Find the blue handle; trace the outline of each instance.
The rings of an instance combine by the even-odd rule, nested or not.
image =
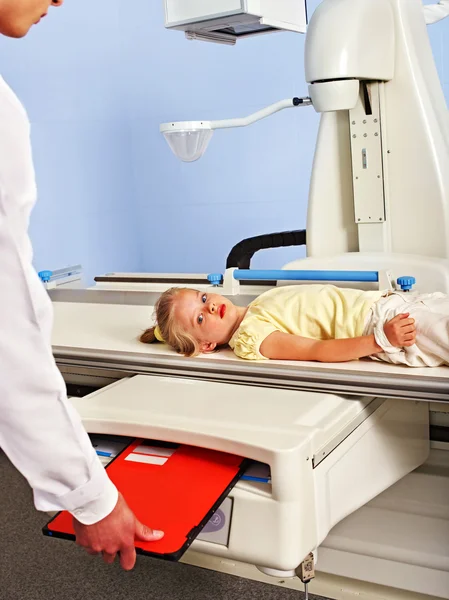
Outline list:
[[[397,283],[401,288],[401,290],[407,292],[411,290],[416,281],[415,277],[411,276],[402,276],[398,278],[397,279]]]
[[[223,278],[222,274],[216,273],[212,273],[207,276],[208,280],[212,285],[217,286],[222,283]]]
[[[310,270],[248,270],[240,269],[233,272],[235,280],[292,280],[315,281],[331,281],[364,282],[379,282],[378,271],[333,271],[321,270],[314,271]]]
[[[38,275],[43,282],[46,283],[50,280],[53,274],[52,271],[48,270],[43,270],[38,273]]]

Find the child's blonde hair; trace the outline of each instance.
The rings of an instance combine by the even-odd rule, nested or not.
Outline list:
[[[184,290],[189,288],[177,288],[173,287],[165,291],[159,298],[155,306],[155,315],[157,325],[147,329],[142,333],[139,339],[144,343],[152,343],[157,340],[155,330],[157,326],[164,341],[174,348],[177,352],[189,357],[193,357],[201,353],[198,341],[190,334],[184,331],[174,316],[174,299]]]

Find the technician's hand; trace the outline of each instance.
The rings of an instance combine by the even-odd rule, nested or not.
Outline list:
[[[391,345],[399,348],[403,347],[412,346],[416,340],[416,331],[414,323],[415,323],[414,319],[410,318],[408,313],[404,313],[402,314],[398,314],[384,325],[384,331]]]
[[[76,543],[87,550],[91,554],[103,553],[103,560],[108,564],[113,563],[118,552],[120,557],[120,563],[123,569],[130,570],[134,567],[136,561],[135,540],[152,541],[160,540],[163,536],[163,532],[153,530],[138,521],[124,500],[123,496],[119,492],[119,497],[115,509],[106,517],[93,525],[85,525],[73,518],[73,523],[76,536]]]

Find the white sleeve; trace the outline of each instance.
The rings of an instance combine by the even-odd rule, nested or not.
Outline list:
[[[31,265],[25,264],[18,242],[13,235],[10,216],[0,189],[0,419],[0,446],[33,488],[36,507],[44,511],[67,509],[83,523],[90,524],[102,519],[114,509],[118,496],[116,488],[110,481],[95,452],[76,412],[66,397],[64,383],[53,358],[50,344],[42,328],[43,317],[49,317],[52,309],[51,302]],[[43,291],[42,298],[37,290]]]
[[[449,15],[449,0],[442,0],[437,4],[425,5],[424,8],[423,6],[426,24],[433,24],[443,19]]]
[[[64,383],[53,358],[50,344],[42,328],[42,319],[52,311],[51,302],[31,265],[25,264],[17,241],[12,234],[10,218],[0,191],[0,440],[0,446],[33,488],[36,507],[44,511],[67,509],[83,523],[90,524],[102,519],[113,510],[118,497],[116,488],[110,481],[95,452],[76,412],[66,397]],[[42,290],[42,298],[37,290]]]

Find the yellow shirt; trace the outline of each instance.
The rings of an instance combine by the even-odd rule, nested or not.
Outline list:
[[[251,360],[265,359],[260,352],[260,345],[266,337],[275,331],[279,331],[304,337],[320,340],[348,338],[354,338],[362,335],[369,311],[373,304],[382,297],[384,291],[364,291],[337,287],[330,285],[311,284],[313,285],[298,285],[277,287],[264,293],[251,303],[240,326],[230,340],[229,344],[237,356]]]

